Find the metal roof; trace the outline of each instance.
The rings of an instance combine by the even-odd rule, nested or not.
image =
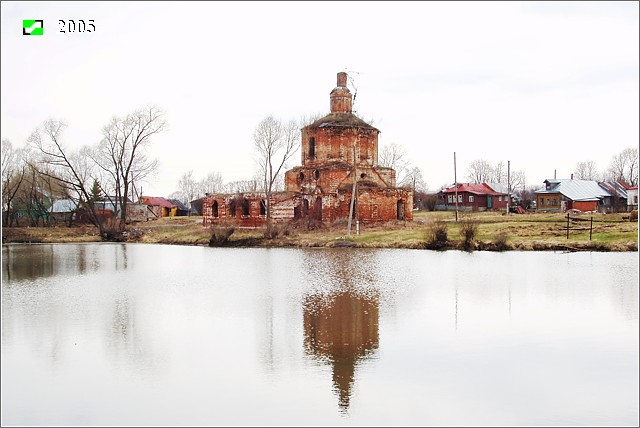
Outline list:
[[[506,192],[498,192],[494,190],[485,183],[458,183],[457,193],[465,192],[472,193],[478,195],[493,195],[498,196],[505,195],[506,197]],[[456,191],[455,185],[443,190],[442,189],[442,193],[455,193]]]
[[[184,211],[189,211],[189,208],[183,203],[178,199],[167,199],[168,201],[178,207],[179,210]]]
[[[55,201],[49,211],[49,212],[56,213],[72,212],[77,209],[77,203],[70,199],[61,199]]]
[[[609,192],[600,186],[596,181],[590,180],[553,179],[555,180],[545,180],[545,183],[549,183],[550,187],[547,191],[546,187],[535,191],[536,194],[561,194],[573,201],[593,201],[602,199],[604,197],[613,196]]]
[[[610,181],[608,182],[600,182],[599,185],[613,195],[617,195],[618,197],[626,199],[627,197],[627,190],[628,186],[627,186],[622,183],[614,181]]]
[[[160,206],[165,208],[172,209],[175,205],[170,202],[166,199],[162,197],[158,197],[142,196],[140,199],[143,204]]]

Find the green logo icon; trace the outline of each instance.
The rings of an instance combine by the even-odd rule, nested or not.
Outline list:
[[[23,35],[43,35],[43,26],[44,28],[43,20],[23,20]]]

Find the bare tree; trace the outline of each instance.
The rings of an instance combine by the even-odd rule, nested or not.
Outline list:
[[[469,165],[467,171],[467,179],[474,183],[482,183],[491,182],[495,176],[494,169],[489,162],[483,159],[475,160]]]
[[[228,183],[224,185],[224,193],[241,193],[254,192],[258,191],[259,187],[258,181],[254,180],[239,180],[233,181]]]
[[[26,167],[26,163],[21,150],[14,150],[10,141],[2,139],[1,154],[2,195],[3,225],[7,226],[11,226],[13,219],[13,203],[25,177]]]
[[[26,211],[26,216],[31,227],[45,226],[49,224],[50,218],[48,212],[56,198],[60,193],[58,190],[61,186],[56,186],[52,177],[54,174],[41,165],[38,171],[33,163],[28,165],[23,181],[16,198],[20,207]]]
[[[198,182],[198,197],[202,197],[207,193],[220,193],[224,191],[224,182],[223,178],[221,174],[217,172],[210,172],[206,177]]]
[[[41,159],[30,161],[29,165],[43,175],[58,181],[68,196],[76,202],[77,206],[85,210],[91,222],[98,227],[101,238],[109,240],[115,238],[100,219],[93,204],[88,203],[91,199],[91,188],[94,180],[93,165],[87,161],[89,150],[86,146],[75,152],[64,145],[62,141],[62,135],[66,125],[63,121],[50,119],[32,133],[28,140],[30,145],[37,149],[41,155]]]
[[[192,200],[194,200],[198,191],[198,185],[193,178],[193,171],[191,170],[182,175],[179,181],[178,186],[178,192],[179,197],[176,199],[180,199],[183,202],[185,206],[189,207]]]
[[[110,123],[103,128],[103,138],[92,158],[104,173],[110,178],[110,182],[115,194],[116,202],[120,208],[120,217],[122,221],[122,228],[127,217],[127,204],[133,188],[140,182],[155,172],[157,168],[157,160],[148,158],[146,152],[151,142],[151,137],[165,130],[167,126],[164,117],[164,112],[158,108],[152,106],[137,110],[123,117],[113,117]]]
[[[286,163],[297,151],[300,145],[300,132],[298,123],[292,120],[285,124],[272,116],[268,116],[260,122],[254,132],[253,137],[255,147],[257,151],[259,170],[262,174],[266,198],[266,219],[267,235],[271,235],[272,226],[271,209],[271,196],[274,186]]]
[[[395,170],[396,174],[397,182],[403,182],[408,169],[410,169],[409,163],[406,157],[406,151],[402,145],[394,142],[387,145],[383,146],[379,152],[378,159],[378,164],[383,167],[387,167]]]
[[[304,114],[299,117],[298,124],[302,127],[308,126],[317,120],[324,117],[327,114],[319,112],[315,112],[317,113],[308,114]]]
[[[516,171],[510,172],[508,181],[509,187],[509,191],[512,193],[516,192],[520,189],[524,189],[526,182],[526,176],[523,170]]]
[[[427,186],[424,180],[421,169],[418,167],[414,166],[409,168],[403,179],[400,183],[400,186],[409,187],[415,192],[427,192]]]
[[[492,173],[490,179],[489,177],[489,182],[496,183],[506,183],[507,181],[507,171],[505,170],[505,166],[503,162],[501,161],[500,160],[492,170]]]
[[[612,159],[607,174],[609,179],[614,180],[621,180],[632,186],[638,186],[638,148],[630,147],[615,155]]]
[[[580,180],[597,180],[599,174],[595,162],[591,160],[580,162],[579,161],[576,165],[574,173],[574,178]]]

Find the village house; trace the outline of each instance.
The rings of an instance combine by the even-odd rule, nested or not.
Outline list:
[[[500,192],[493,189],[486,183],[458,183],[440,191],[438,195],[439,202],[435,209],[442,210],[453,210],[457,209],[465,211],[506,210],[509,195],[505,192]]]
[[[273,222],[283,222],[298,219],[328,223],[340,219],[348,219],[354,183],[356,188],[353,218],[363,223],[380,222],[395,220],[413,220],[413,193],[411,189],[396,187],[396,170],[378,165],[378,136],[380,131],[352,113],[353,97],[347,86],[347,74],[341,71],[337,76],[337,86],[330,92],[330,113],[301,129],[301,165],[285,172],[285,191],[272,193],[270,202]],[[240,226],[256,227],[264,224],[266,219],[266,194],[261,192],[237,194],[209,194],[203,200],[203,222],[205,226],[224,219],[230,219]]]
[[[536,191],[536,195],[537,211],[550,211],[565,212],[568,210],[573,210],[593,212],[598,211],[608,211],[610,208],[610,202],[612,194],[593,180],[555,179],[548,179],[544,181],[545,187]]]
[[[628,200],[627,190],[630,186],[621,181],[606,181],[597,183],[603,188],[609,192],[611,196],[605,197],[603,201],[605,209],[610,212],[626,212],[628,207],[627,198]]]
[[[139,203],[147,206],[149,211],[153,214],[149,218],[159,218],[164,217],[175,216],[177,212],[177,206],[173,203],[166,199],[162,197],[141,196],[139,202]]]

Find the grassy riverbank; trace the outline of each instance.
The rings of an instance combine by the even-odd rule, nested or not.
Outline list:
[[[457,222],[453,212],[416,212],[414,222],[393,222],[382,225],[361,225],[358,235],[353,224],[351,236],[347,236],[346,220],[314,230],[308,230],[303,227],[280,227],[278,236],[273,239],[264,239],[262,229],[236,229],[224,246],[320,247],[418,248],[465,249],[464,229],[468,223],[475,224],[476,232],[466,250],[535,250],[638,251],[638,223],[628,221],[628,213],[602,214],[583,213],[570,215],[568,240],[566,214],[530,213],[526,214],[482,213],[459,213]],[[174,217],[133,224],[128,227],[128,242],[186,245],[208,245],[212,230],[202,226],[202,217]],[[20,228],[14,227],[2,229],[2,243],[23,242],[40,243],[99,242],[100,238],[95,227],[84,226],[80,227]],[[446,241],[434,242],[433,234],[436,227],[446,230]]]

